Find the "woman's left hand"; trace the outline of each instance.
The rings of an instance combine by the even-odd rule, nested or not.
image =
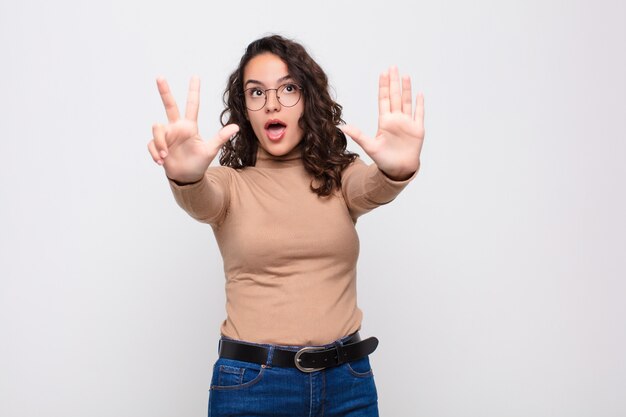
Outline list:
[[[340,126],[341,130],[357,142],[383,172],[390,178],[396,180],[404,180],[410,178],[420,167],[420,157],[424,136],[424,99],[421,93],[417,95],[415,112],[413,113],[412,103],[411,82],[410,77],[403,76],[401,86],[398,68],[394,66],[385,73],[381,74],[379,80],[379,112],[378,131],[374,138],[367,137],[357,128],[350,125]]]

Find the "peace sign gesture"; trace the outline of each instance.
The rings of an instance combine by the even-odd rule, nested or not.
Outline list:
[[[378,130],[374,138],[370,138],[363,134],[358,128],[349,125],[341,126],[342,130],[356,141],[386,175],[391,178],[397,180],[407,179],[419,169],[421,152],[424,136],[424,99],[421,93],[417,96],[415,113],[413,115],[411,85],[411,79],[407,76],[403,76],[401,87],[398,70],[395,66],[379,76],[379,109]]]
[[[179,110],[166,80],[162,78],[157,79],[158,89],[167,114],[168,122],[166,126],[159,124],[154,124],[152,128],[153,138],[148,144],[148,149],[154,161],[158,164],[164,166],[166,174],[169,178],[181,183],[190,183],[198,181],[203,178],[205,172],[223,144],[239,130],[238,126],[233,124],[223,127],[216,136],[206,142],[199,136],[197,118],[198,118],[200,82],[199,78],[194,76],[190,82],[184,119],[180,117]]]

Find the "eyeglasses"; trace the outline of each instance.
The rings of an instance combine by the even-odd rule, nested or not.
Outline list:
[[[293,107],[298,103],[301,97],[302,88],[295,84],[290,83],[282,85],[275,89],[263,89],[256,87],[254,87],[244,90],[245,103],[248,110],[253,111],[261,110],[267,104],[268,91],[275,91],[278,102],[283,106],[288,107]]]

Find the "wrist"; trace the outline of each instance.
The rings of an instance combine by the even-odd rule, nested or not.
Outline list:
[[[419,161],[417,167],[414,169],[409,169],[393,171],[382,169],[379,168],[382,173],[388,178],[393,181],[399,181],[397,182],[405,181],[409,179],[414,176],[417,171],[419,171],[420,165]]]
[[[200,179],[194,180],[187,180],[183,181],[167,177],[168,179],[174,183],[179,186],[183,186],[195,184],[199,182],[204,178],[202,177],[198,178]]]

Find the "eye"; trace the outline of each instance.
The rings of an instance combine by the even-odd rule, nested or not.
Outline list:
[[[285,93],[289,94],[296,93],[298,90],[298,86],[294,84],[286,84],[282,87],[282,91]]]
[[[247,90],[246,89],[247,95],[251,98],[260,98],[264,97],[265,93],[264,91],[258,88],[251,88]]]

